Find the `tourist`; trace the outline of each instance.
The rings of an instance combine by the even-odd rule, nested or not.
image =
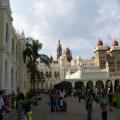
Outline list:
[[[80,103],[82,96],[82,90],[80,89],[78,89],[77,93],[79,101]]]
[[[32,120],[32,112],[29,106],[29,109],[28,109],[26,114],[27,118],[27,120]]]
[[[11,97],[11,108],[14,109],[15,105],[15,94],[16,93],[12,92]]]
[[[92,106],[93,98],[92,94],[91,89],[89,89],[87,90],[86,99],[86,104],[87,116],[87,120],[92,120]]]
[[[55,95],[55,111],[58,112],[59,108],[59,103],[60,95],[59,91],[56,90]]]
[[[50,94],[50,102],[51,106],[50,104],[51,110],[51,112],[54,112],[55,110],[55,90],[52,90]]]
[[[66,97],[64,96],[66,95],[65,90],[62,89],[60,92],[60,97],[62,98]]]
[[[3,110],[4,105],[3,94],[2,96],[2,91],[0,91],[0,110]]]
[[[64,100],[61,96],[60,98],[60,110],[63,111],[64,109]]]
[[[107,98],[105,90],[103,90],[102,97],[100,100],[100,104],[102,115],[102,120],[107,120],[107,114],[108,100],[108,96]]]
[[[112,86],[108,89],[108,93],[109,103],[109,110],[112,111],[113,109],[112,110],[113,100],[112,102],[113,95],[113,91]]]
[[[17,98],[17,120],[26,120],[25,109],[26,109],[25,105],[24,94],[22,93],[20,93]]]

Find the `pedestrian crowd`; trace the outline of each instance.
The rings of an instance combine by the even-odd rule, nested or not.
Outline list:
[[[17,97],[17,103],[16,107],[17,111],[17,120],[32,120],[32,115],[31,106],[27,101],[26,103],[25,97],[23,93],[19,93],[19,95]]]
[[[111,86],[103,88],[96,88],[94,89],[90,87],[84,89],[84,93],[83,90],[81,88],[75,89],[74,88],[71,94],[72,96],[77,97],[80,103],[82,98],[85,102],[85,106],[87,113],[87,120],[92,120],[92,113],[94,112],[96,104],[99,104],[101,111],[101,116],[102,120],[107,120],[107,115],[108,111],[113,111],[114,101],[115,103],[114,99],[114,95],[117,94],[119,94],[120,92],[120,90],[119,89],[113,90],[113,87]],[[50,97],[48,104],[50,108],[51,111],[54,112],[63,111],[67,111],[66,92],[66,90],[62,89],[53,89],[48,92],[49,94],[49,99]]]
[[[16,102],[15,104],[16,99],[15,101],[16,97],[14,92],[13,92],[10,94],[5,94],[5,90],[0,90],[0,120],[4,119],[3,118],[3,115],[6,113],[10,113],[15,107],[15,106]]]
[[[17,120],[32,120],[32,117],[31,106],[25,99],[25,97],[23,93],[19,93],[17,96],[13,91],[11,94],[5,94],[5,92],[6,91],[2,90],[0,92],[0,120],[3,120],[5,114],[12,112],[12,110],[16,110],[17,112]]]
[[[48,103],[52,112],[65,111],[63,112],[67,111],[67,107],[66,98],[66,94],[64,90],[56,90],[54,89],[49,91],[49,97],[50,99],[49,103]]]
[[[85,106],[87,113],[87,120],[92,120],[92,114],[94,111],[96,102],[98,104],[99,104],[101,111],[101,116],[102,120],[107,120],[107,115],[108,111],[113,111],[113,106],[116,106],[116,102],[114,98],[114,95],[120,95],[120,88],[116,87],[114,90],[112,86],[107,87],[103,88],[96,88],[94,89],[90,87],[85,88],[84,90],[81,88],[73,89],[73,91],[71,93],[72,96],[77,97],[80,103],[82,98],[85,102]],[[15,109],[16,109],[17,113],[17,120],[32,120],[32,116],[31,105],[26,99],[23,93],[15,94],[14,92],[10,93],[12,94],[6,95],[4,91],[0,91],[0,120],[3,120],[4,115],[2,114],[7,113],[8,113]],[[49,90],[45,90],[47,91],[43,93],[46,95],[48,94],[49,98],[48,105],[50,108],[51,112],[67,112],[67,103],[66,99],[68,95],[69,92],[65,89],[51,89]]]

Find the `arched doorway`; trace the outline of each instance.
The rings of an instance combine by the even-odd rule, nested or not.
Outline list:
[[[88,81],[86,87],[86,89],[90,89],[88,88],[93,89],[94,89],[94,86],[92,81]]]
[[[77,81],[79,82],[75,82],[74,90],[75,89],[80,89],[84,88],[84,83],[81,81]]]
[[[120,87],[120,83],[119,79],[116,79],[115,81],[114,88],[114,92],[119,92]]]
[[[112,85],[112,81],[111,80],[107,80],[105,86],[105,88],[111,87]]]
[[[103,81],[99,80],[96,82],[95,88],[97,88],[99,90],[104,88],[104,86]]]
[[[72,91],[73,87],[72,88],[72,83],[67,81],[63,81],[55,85],[54,86],[55,89],[65,90],[67,95],[70,95]]]
[[[103,81],[99,80],[97,82],[96,80],[95,91],[96,96],[97,95],[101,95],[102,90],[104,87]]]
[[[112,82],[111,80],[107,80],[106,83],[105,88],[107,93],[112,92],[113,91],[113,87]]]
[[[85,91],[85,89],[84,82],[80,81],[79,81],[75,82],[75,84],[74,89],[77,90],[81,90],[82,94],[82,97],[84,95]]]

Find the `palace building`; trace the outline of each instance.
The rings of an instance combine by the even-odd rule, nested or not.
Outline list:
[[[56,50],[56,62],[51,55],[50,59],[51,65],[51,69],[46,66],[45,65],[40,63],[39,66],[42,76],[43,81],[39,84],[39,88],[53,88],[54,85],[63,81],[68,81],[72,83],[72,84],[74,88],[75,83],[78,82],[83,82],[86,87],[89,82],[92,82],[93,86],[95,86],[99,83],[100,85],[100,82],[105,85],[109,83],[109,80],[111,84],[114,85],[119,83],[120,75],[120,48],[117,40],[113,40],[112,45],[111,47],[107,45],[107,46],[103,44],[103,42],[99,37],[99,39],[95,48],[95,56],[90,59],[83,59],[80,57],[78,55],[76,59],[72,58],[72,54],[71,50],[67,47],[64,51],[62,50],[62,46],[60,42],[60,40],[58,40]]]
[[[27,70],[25,65],[23,61],[23,51],[25,48],[25,37],[24,32],[20,33],[17,33],[14,28],[12,23],[13,21],[12,14],[10,6],[9,0],[0,0],[0,90],[6,90],[7,93],[13,92],[11,91],[17,92],[17,88],[20,88],[21,91],[25,93],[28,89],[29,85],[28,87],[27,74]]]
[[[61,42],[59,39],[56,46],[56,59],[55,61],[51,55],[50,58],[50,66],[52,67],[48,67],[44,64],[39,62],[38,68],[40,72],[40,75],[41,79],[36,80],[36,85],[35,83],[36,88],[41,89],[45,88],[46,89],[53,88],[55,84],[65,81],[71,82],[72,85],[74,89],[74,87],[77,82],[81,82],[85,87],[89,85],[92,85],[93,87],[107,85],[120,86],[120,48],[119,44],[117,40],[113,40],[112,45],[111,46],[105,45],[101,39],[99,38],[96,45],[94,53],[95,53],[94,57],[91,57],[91,59],[84,59],[78,56],[75,58],[72,57],[72,51],[68,47],[64,49],[63,50]],[[25,93],[29,90],[30,84],[28,78],[26,65],[24,64],[23,57],[23,52],[25,48],[25,41],[26,41],[25,37],[24,32],[19,33],[15,31],[15,30],[12,23],[13,21],[9,0],[0,0],[0,89],[4,89],[9,93],[13,91],[17,92],[18,87],[21,91]]]

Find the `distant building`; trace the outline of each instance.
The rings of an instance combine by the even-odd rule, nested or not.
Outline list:
[[[103,45],[103,41],[99,39],[97,43],[97,45],[95,49],[95,56],[90,59],[82,59],[82,58],[77,56],[76,60],[72,58],[72,54],[71,50],[67,47],[62,54],[62,46],[59,39],[57,44],[56,57],[57,58],[56,61],[52,59],[51,65],[51,69],[46,66],[45,65],[40,63],[39,65],[39,69],[43,75],[42,79],[41,77],[42,82],[39,83],[39,87],[42,88],[51,88],[56,84],[62,81],[68,81],[72,83],[72,84],[74,88],[75,82],[81,81],[84,82],[85,86],[87,85],[87,82],[92,81],[94,85],[100,80],[103,81],[104,85],[105,85],[108,80],[111,80],[111,83],[114,84],[116,79],[120,79],[120,48],[118,45],[118,41],[114,40],[111,48],[107,45],[108,46]],[[50,76],[48,75],[46,74],[50,74]]]
[[[120,76],[120,48],[117,40],[114,40],[111,47],[107,45],[108,46],[103,45],[103,41],[99,39],[97,45],[97,46],[95,50],[95,57],[94,64],[98,65],[99,67],[104,69],[106,66],[106,62],[108,62],[109,69],[110,75],[111,76]]]

